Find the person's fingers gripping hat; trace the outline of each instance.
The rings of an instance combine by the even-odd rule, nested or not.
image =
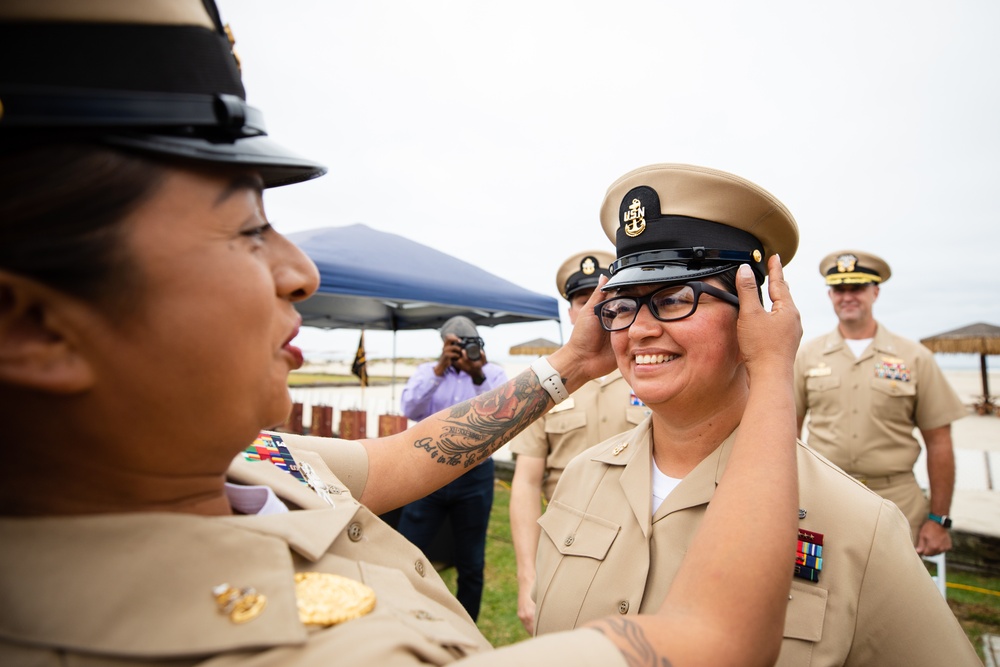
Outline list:
[[[880,284],[887,281],[891,275],[890,267],[884,260],[873,254],[855,250],[841,250],[830,254],[822,259],[819,266],[820,274],[825,278],[826,284],[830,286],[848,284],[867,284],[871,283]]]
[[[704,167],[680,164],[657,164],[636,169],[622,176],[609,187],[601,209],[602,227],[617,249],[617,259],[611,266],[612,277],[603,289],[607,291],[628,285],[665,282],[687,282],[718,274],[745,263],[751,265],[760,286],[767,272],[767,258],[777,252],[786,266],[791,260],[798,246],[798,228],[790,212],[779,200],[759,186],[733,174]]]
[[[576,292],[586,290],[591,293],[597,285],[601,275],[610,276],[608,268],[615,258],[612,253],[604,251],[587,251],[575,254],[566,260],[557,271],[556,280],[556,286],[563,298],[571,300]]]
[[[213,0],[102,0],[98,2],[53,0],[4,0],[0,5],[0,129],[0,150],[6,151],[43,142],[85,141],[101,143],[150,154],[257,168],[268,187],[298,182],[322,175],[326,168],[286,150],[267,139],[261,112],[248,106],[228,27],[223,25]]]

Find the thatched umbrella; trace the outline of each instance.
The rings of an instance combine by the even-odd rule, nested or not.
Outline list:
[[[509,355],[521,355],[542,356],[550,354],[556,351],[560,345],[544,338],[539,338],[513,346],[509,350]]]
[[[934,352],[949,353],[966,353],[979,354],[983,388],[983,402],[975,407],[982,413],[996,410],[989,392],[986,355],[1000,355],[1000,327],[984,323],[977,323],[922,339],[920,342]]]

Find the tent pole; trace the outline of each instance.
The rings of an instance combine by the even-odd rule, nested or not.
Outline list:
[[[396,408],[396,371],[397,355],[396,342],[397,332],[394,327],[393,332],[392,361],[391,398],[392,404],[392,411],[394,412]]]

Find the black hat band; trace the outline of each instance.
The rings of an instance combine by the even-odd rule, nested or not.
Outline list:
[[[76,128],[87,127],[212,127],[232,138],[265,134],[261,114],[244,103],[245,93],[227,36],[200,26],[28,22],[0,24],[0,62],[18,62],[18,67],[5,70],[0,95],[3,106],[0,129],[20,127]]]
[[[566,281],[564,289],[565,293],[568,297],[572,297],[574,293],[585,289],[592,291],[598,284],[600,275],[610,276],[610,271],[606,268],[599,268],[588,275],[580,271],[573,273]]]
[[[619,258],[610,266],[611,274],[625,267],[661,263],[686,264],[693,270],[719,264],[720,270],[742,263],[749,263],[760,279],[766,274],[763,246],[758,239],[749,233],[731,226],[692,217],[667,215],[659,218],[646,219],[646,227],[639,237],[629,237],[623,225],[619,228],[616,236]]]

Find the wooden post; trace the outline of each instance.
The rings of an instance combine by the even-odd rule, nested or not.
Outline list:
[[[332,437],[333,433],[332,425],[333,419],[333,408],[330,406],[314,405],[312,409],[312,420],[309,434],[315,436],[328,437]]]
[[[366,438],[366,412],[362,410],[342,410],[341,415],[339,437],[348,440],[356,440]]]
[[[408,419],[403,415],[394,415],[388,414],[378,416],[378,437],[383,437],[396,434],[405,430],[408,426]]]
[[[303,425],[303,404],[297,402],[293,404],[290,412],[286,419],[276,430],[283,432],[297,434],[303,434],[304,430]]]

